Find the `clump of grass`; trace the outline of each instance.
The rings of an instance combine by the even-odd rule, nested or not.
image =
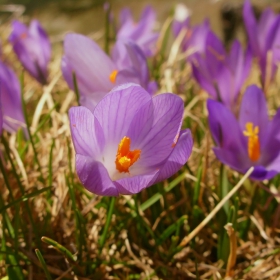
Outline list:
[[[1,140],[0,211],[0,234],[1,238],[0,261],[0,276],[15,279],[225,279],[275,279],[280,272],[279,265],[280,258],[279,217],[280,213],[278,188],[280,175],[265,183],[254,183],[226,167],[217,161],[211,149],[213,144],[209,133],[205,103],[207,96],[192,80],[190,70],[179,50],[180,39],[175,40],[170,49],[166,44],[170,31],[170,18],[163,26],[158,54],[151,62],[151,71],[161,86],[160,92],[169,90],[181,96],[185,102],[184,126],[191,129],[195,143],[191,158],[181,171],[169,179],[133,196],[121,196],[116,198],[100,197],[86,191],[77,178],[74,165],[74,151],[71,141],[67,112],[70,106],[78,105],[76,95],[68,89],[61,76],[59,68],[61,53],[56,54],[51,66],[51,80],[48,86],[42,88],[25,73],[21,85],[30,139],[25,139],[21,130],[12,136],[4,132]],[[272,86],[268,99],[276,101],[270,105],[272,111],[275,105],[279,103],[276,92]],[[228,235],[229,229],[234,231],[236,239]],[[257,80],[257,76],[251,76],[250,80]]]

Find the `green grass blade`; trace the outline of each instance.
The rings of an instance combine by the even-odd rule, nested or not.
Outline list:
[[[52,280],[52,278],[46,264],[44,259],[39,249],[35,249],[35,252],[39,261],[41,264],[46,276],[47,280]]]

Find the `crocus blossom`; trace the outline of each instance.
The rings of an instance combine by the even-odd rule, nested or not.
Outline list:
[[[221,42],[212,31],[207,34],[205,53],[201,54],[198,53],[193,56],[192,63],[193,75],[202,88],[208,92],[213,98],[221,101],[229,108],[233,109],[234,105],[235,105],[242,86],[249,73],[252,59],[251,53],[249,47],[244,53],[240,44],[236,39],[233,43],[229,53],[226,52]]]
[[[210,31],[210,25],[208,20],[206,20],[201,24],[195,26],[191,26],[190,21],[190,17],[191,13],[189,9],[185,5],[181,4],[177,4],[175,8],[174,18],[172,26],[173,33],[176,38],[184,29],[185,34],[181,46],[183,51],[187,53],[187,60],[190,61],[192,60],[193,54],[200,53],[205,53],[206,44],[206,40],[207,36]]]
[[[22,23],[18,21],[13,21],[12,26],[12,32],[8,40],[12,43],[14,51],[25,69],[29,72],[29,74],[42,84],[46,84],[48,76],[48,64],[50,60],[51,54],[51,47],[50,42],[47,35],[45,31],[37,20],[33,20],[30,24],[29,28]]]
[[[26,126],[23,113],[21,100],[20,89],[20,85],[18,80],[15,74],[12,69],[11,69],[6,65],[0,61],[0,91],[2,107],[3,123],[3,129],[4,129],[11,133],[17,131],[18,128],[21,127],[25,128]]]
[[[243,17],[249,41],[249,44],[255,57],[257,57],[260,66],[263,86],[268,83],[272,80],[276,72],[277,64],[280,60],[280,16],[275,14],[270,8],[265,9],[260,18],[258,22],[255,17],[250,2],[250,0],[246,0],[244,4],[243,11]]]
[[[146,58],[140,48],[132,42],[118,40],[113,49],[111,58],[93,41],[85,36],[77,34],[67,34],[64,41],[64,54],[61,64],[63,75],[70,88],[74,90],[73,77],[73,72],[75,73],[80,95],[80,104],[92,109],[114,86],[127,82],[133,82],[139,84],[152,94],[156,89],[155,83],[149,81],[149,72]]]
[[[155,44],[158,38],[159,33],[153,31],[155,23],[156,17],[155,11],[148,5],[143,11],[140,19],[138,23],[134,22],[130,9],[126,8],[121,11],[120,16],[120,20],[121,26],[117,33],[117,39],[126,40],[130,40],[136,43],[147,57],[152,56],[155,52]]]
[[[221,162],[244,174],[252,165],[254,168],[251,178],[258,180],[270,179],[280,172],[280,109],[271,121],[269,118],[265,98],[263,92],[257,86],[253,85],[248,87],[243,97],[239,114],[238,121],[231,111],[222,104],[213,100],[208,100],[207,104],[209,115],[209,123],[211,132],[214,140],[217,146],[214,150],[216,156]]]
[[[102,99],[92,111],[82,106],[78,107],[72,107],[69,112],[71,134],[76,153],[76,171],[83,185],[90,191],[98,195],[111,196],[116,196],[120,194],[135,194],[157,182],[161,181],[173,175],[186,163],[190,155],[193,144],[191,134],[188,129],[181,130],[181,126],[184,108],[183,100],[176,95],[168,93],[158,95],[153,97],[141,87],[135,84],[124,84],[115,88]]]

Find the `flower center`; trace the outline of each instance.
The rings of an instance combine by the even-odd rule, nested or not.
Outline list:
[[[130,138],[125,136],[126,137],[123,137],[119,144],[115,162],[116,164],[116,169],[120,172],[124,172],[128,173],[129,171],[129,167],[130,167],[140,158],[141,150],[135,150],[131,151],[130,148]]]
[[[253,123],[251,122],[247,122],[245,126],[247,130],[243,131],[243,133],[247,138],[248,136],[248,153],[249,157],[252,161],[256,161],[259,159],[260,155],[260,144],[258,135],[259,131],[259,127],[257,126],[254,127]]]
[[[109,78],[112,83],[115,83],[116,81],[116,77],[118,73],[118,70],[113,70],[110,75]]]

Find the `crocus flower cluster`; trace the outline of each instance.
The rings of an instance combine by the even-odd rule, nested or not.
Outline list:
[[[127,82],[133,82],[142,86],[152,94],[157,88],[155,82],[149,82],[149,72],[146,58],[139,46],[130,41],[125,41],[121,40],[117,41],[112,51],[112,56],[110,57],[93,41],[85,36],[75,33],[66,35],[64,42],[64,55],[62,59],[62,69],[63,75],[70,88],[74,90],[73,76],[73,72],[75,73],[80,95],[80,104],[91,109],[115,86]]]
[[[193,76],[203,89],[215,99],[221,101],[229,108],[233,109],[235,106],[242,86],[250,71],[251,65],[251,53],[249,47],[244,53],[239,41],[235,40],[232,45],[229,54],[225,50],[222,43],[212,31],[209,31],[206,38],[205,45],[205,53],[197,53],[193,55],[191,63],[192,63]]]
[[[76,153],[76,170],[81,181],[88,190],[98,195],[115,196],[122,194],[135,194],[148,187],[171,176],[181,168],[189,158],[192,148],[192,138],[189,129],[181,130],[181,126],[184,108],[183,100],[174,94],[166,93],[153,97],[139,85],[133,84],[124,84],[115,88],[98,103],[94,109],[90,110],[82,106],[70,108],[69,114],[72,137]]]
[[[50,60],[51,52],[51,48],[50,43],[48,37],[46,33],[37,20],[32,20],[28,29],[25,25],[18,21],[14,21],[12,24],[12,32],[9,38],[9,40],[13,46],[14,51],[25,69],[29,72],[29,74],[42,84],[47,84],[48,72],[47,68]]]
[[[221,162],[244,174],[251,166],[255,166],[251,178],[258,180],[270,179],[280,172],[280,108],[272,120],[269,120],[265,98],[263,92],[257,86],[253,85],[248,87],[243,97],[239,114],[239,119],[237,120],[233,113],[221,103],[213,100],[208,100],[207,105],[209,113],[209,124],[212,135],[217,146],[214,150],[216,156]]]
[[[250,0],[246,0],[244,4],[243,11],[243,17],[249,41],[249,44],[255,57],[257,58],[260,66],[261,71],[261,75],[263,87],[270,83],[274,76],[277,68],[277,63],[279,63],[280,59],[280,15],[275,15],[273,11],[268,7],[262,14],[258,22],[255,17],[250,2]]]
[[[117,40],[132,41],[140,47],[143,52],[147,57],[152,56],[155,52],[156,48],[155,44],[158,38],[159,33],[153,31],[155,25],[156,15],[154,10],[148,5],[143,11],[138,23],[134,22],[130,9],[128,8],[123,9],[120,14],[120,21],[121,25],[117,33]]]
[[[26,127],[25,123],[22,107],[20,91],[20,85],[16,75],[11,68],[6,65],[0,61],[0,92],[2,107],[2,121],[4,129],[11,133],[16,131],[20,127]]]

